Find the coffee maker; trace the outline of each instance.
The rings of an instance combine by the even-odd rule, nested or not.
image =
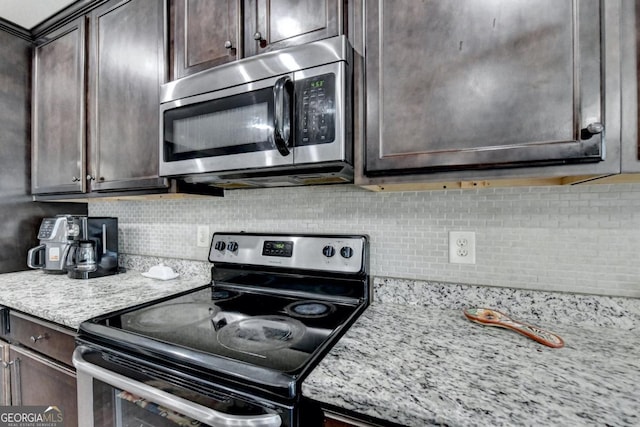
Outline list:
[[[45,273],[52,274],[61,274],[66,273],[66,259],[73,235],[79,233],[79,217],[75,217],[71,215],[59,215],[55,217],[44,218],[39,228],[38,237],[40,245],[30,249],[27,254],[27,266],[36,269],[42,269]]]
[[[40,245],[29,250],[27,256],[27,265],[31,268],[42,269],[45,273],[54,274],[66,274],[72,278],[86,279],[114,274],[118,273],[118,235],[117,218],[107,217],[94,217],[67,215],[59,215],[52,218],[44,218],[41,224],[38,235]]]
[[[116,274],[118,270],[118,235],[117,218],[109,217],[78,217],[80,225],[78,234],[74,235],[69,241],[70,246],[67,255],[65,264],[68,277],[76,279],[86,279]]]

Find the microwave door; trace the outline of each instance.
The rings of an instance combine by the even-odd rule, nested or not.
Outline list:
[[[281,76],[162,104],[160,110],[162,118],[160,176],[180,176],[203,173],[224,175],[254,169],[287,167],[293,165],[293,155],[288,152],[292,144],[291,110],[293,85],[290,76]]]

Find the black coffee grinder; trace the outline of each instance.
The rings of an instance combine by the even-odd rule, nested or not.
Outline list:
[[[118,233],[117,218],[111,217],[79,217],[79,229],[77,234],[71,238],[71,245],[66,258],[66,267],[68,277],[76,279],[86,279],[116,274],[118,270]]]

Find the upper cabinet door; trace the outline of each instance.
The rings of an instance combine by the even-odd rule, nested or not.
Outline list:
[[[173,79],[175,79],[238,59],[242,56],[242,44],[240,32],[240,24],[241,20],[239,0],[173,0],[172,5],[172,17],[170,27],[170,31],[173,36]]]
[[[159,156],[159,90],[165,76],[164,53],[164,2],[156,0],[115,0],[106,3],[91,12],[90,19],[89,107],[89,150],[91,191],[122,190],[163,186],[165,181],[158,178]]]
[[[32,136],[32,194],[85,192],[86,188],[85,172],[85,21],[84,16],[40,40],[34,50]]]
[[[245,0],[245,6],[244,33],[246,49],[246,57],[294,45],[302,44],[338,35],[343,33],[342,2],[338,0]]]
[[[366,1],[366,148],[365,173],[370,176],[454,169],[488,168],[581,161],[599,161],[604,157],[601,97],[601,17],[600,2],[593,0],[500,0],[488,2],[468,0],[405,2],[399,8],[394,2]]]

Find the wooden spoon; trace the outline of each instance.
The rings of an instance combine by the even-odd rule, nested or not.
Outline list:
[[[527,324],[513,320],[505,314],[495,310],[486,308],[468,308],[464,310],[464,315],[470,320],[484,325],[500,327],[512,330],[550,347],[559,348],[564,346],[564,342],[562,338],[555,334],[532,325]]]

